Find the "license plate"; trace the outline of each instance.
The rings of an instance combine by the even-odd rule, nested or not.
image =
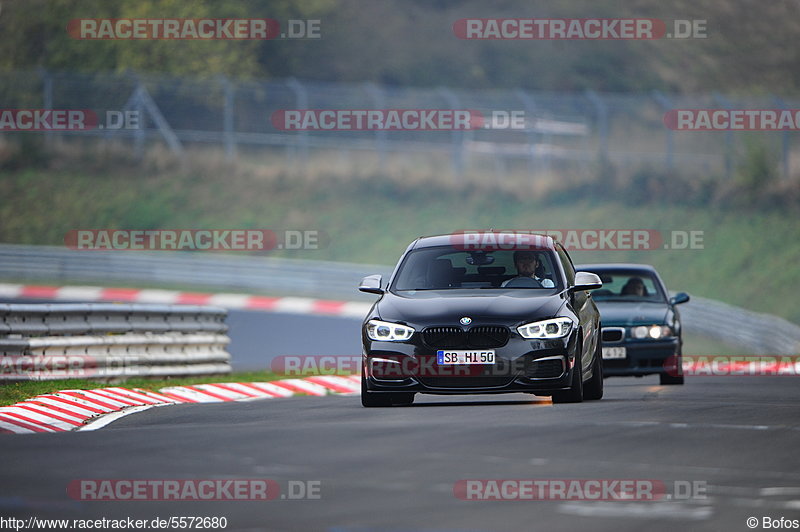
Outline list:
[[[495,364],[495,350],[478,350],[474,351],[458,350],[437,350],[437,364],[442,365],[483,364]]]
[[[602,347],[602,359],[625,359],[627,355],[626,351],[626,347]]]

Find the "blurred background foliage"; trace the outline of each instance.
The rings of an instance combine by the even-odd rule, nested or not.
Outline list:
[[[222,74],[239,78],[283,78],[293,76],[303,80],[364,81],[393,85],[524,88],[545,90],[650,91],[796,94],[800,75],[800,47],[794,46],[800,27],[796,1],[720,0],[693,1],[631,0],[577,0],[568,2],[503,0],[494,1],[408,0],[85,0],[3,0],[0,21],[0,68],[9,69],[40,67],[57,70],[162,72],[179,75],[213,76]],[[456,19],[478,17],[651,17],[671,21],[677,19],[706,19],[707,39],[636,41],[484,41],[456,39],[451,28]],[[322,39],[258,41],[83,41],[70,38],[64,27],[73,18],[115,18],[205,17],[272,18],[284,22],[293,18],[321,20]]]

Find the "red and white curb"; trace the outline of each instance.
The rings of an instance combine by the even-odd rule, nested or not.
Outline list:
[[[157,392],[136,388],[111,387],[89,390],[64,390],[49,394],[40,395],[6,407],[0,407],[0,433],[34,433],[96,430],[124,416],[150,408],[175,404],[228,402],[289,397],[298,394],[321,396],[331,393],[338,394],[360,394],[360,375],[336,376],[331,375],[263,382],[205,384],[162,388]]]
[[[372,303],[339,301],[297,297],[274,297],[226,293],[201,293],[151,289],[139,289],[87,286],[49,286],[0,283],[0,298],[25,298],[55,300],[99,302],[118,302],[174,304],[209,305],[232,309],[239,309],[259,311],[338,316],[362,319],[370,309]]]

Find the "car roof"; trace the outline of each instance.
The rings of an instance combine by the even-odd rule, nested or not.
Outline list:
[[[477,242],[487,244],[493,242],[497,242],[498,236],[505,235],[515,237],[520,234],[524,237],[538,237],[536,241],[530,241],[531,243],[535,242],[536,246],[535,250],[555,250],[556,243],[552,237],[544,235],[510,231],[461,231],[448,234],[427,236],[421,236],[410,245],[409,249],[425,248],[443,246],[458,246],[467,244],[466,239],[478,238]]]
[[[603,270],[607,271],[612,270],[625,270],[644,271],[657,273],[656,269],[651,265],[631,263],[604,263],[600,264],[583,264],[575,265],[576,270],[580,271],[580,270],[584,269],[592,271],[596,271]]]

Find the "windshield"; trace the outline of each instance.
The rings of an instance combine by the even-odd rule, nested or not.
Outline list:
[[[592,271],[600,276],[603,285],[600,289],[592,291],[592,297],[599,301],[641,301],[664,302],[665,298],[660,284],[650,272],[638,270],[610,270],[594,271],[590,269],[583,269],[587,271]]]
[[[409,253],[400,266],[391,289],[398,291],[472,289],[503,290],[529,289],[542,290],[561,288],[561,281],[556,272],[553,253],[548,251],[522,251],[518,250],[468,251],[457,250],[449,246],[418,249]]]

